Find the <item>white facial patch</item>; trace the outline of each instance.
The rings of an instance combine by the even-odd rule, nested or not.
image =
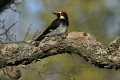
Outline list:
[[[60,19],[65,19],[64,16],[60,15]]]
[[[60,15],[60,19],[65,19],[65,18],[62,14],[62,12],[59,12]]]
[[[61,14],[63,12],[58,12]]]

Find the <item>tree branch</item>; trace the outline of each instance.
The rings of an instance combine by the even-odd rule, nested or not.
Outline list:
[[[25,1],[23,0],[22,1],[16,0],[0,0],[0,13],[7,9],[10,9],[14,11],[15,12],[17,12],[21,14],[21,12],[13,8],[15,5],[19,5],[18,6],[23,2]],[[11,5],[14,4],[14,6],[12,8]]]
[[[119,69],[120,67],[120,37],[117,37],[113,42],[112,41],[108,47],[104,47],[100,42],[96,41],[95,37],[89,34],[90,33],[82,32],[72,32],[68,34],[66,38],[65,35],[60,36],[48,37],[45,38],[40,42],[38,47],[35,47],[36,42],[35,41],[19,42],[14,42],[3,44],[1,42],[0,49],[0,65],[1,69],[2,67],[15,65],[24,64],[24,65],[32,63],[34,60],[46,58],[54,55],[67,53],[70,54],[77,54],[84,58],[90,63],[101,68],[105,68],[110,69],[114,68],[115,69]]]
[[[14,1],[15,0],[0,0],[0,12],[8,8]]]

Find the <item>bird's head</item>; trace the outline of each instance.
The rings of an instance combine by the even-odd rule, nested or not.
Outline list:
[[[67,13],[63,11],[64,12],[52,13],[56,15],[57,15],[58,19],[67,19],[68,21],[68,18]]]

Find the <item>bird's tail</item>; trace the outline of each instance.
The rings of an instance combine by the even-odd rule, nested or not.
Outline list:
[[[41,41],[44,37],[45,39],[45,35],[41,35],[34,40],[35,41]]]
[[[40,41],[45,38],[45,35],[41,35],[35,39],[33,40],[35,41]],[[40,45],[38,44],[40,43],[36,42],[35,46],[38,47]]]

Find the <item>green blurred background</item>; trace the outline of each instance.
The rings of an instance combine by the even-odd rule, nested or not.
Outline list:
[[[26,32],[30,26],[31,24],[31,28],[28,36],[26,40],[30,40],[38,29],[40,31],[42,32],[47,28],[56,17],[52,13],[54,12],[65,11],[68,13],[70,26],[69,27],[68,32],[77,31],[85,31],[90,33],[94,35],[98,41],[99,41],[105,45],[108,45],[115,37],[120,35],[120,0],[25,0],[24,2],[17,6],[11,5],[13,8],[18,10],[22,13],[20,14],[9,9],[4,12],[0,15],[0,19],[3,20],[5,19],[6,26],[9,26],[16,21],[18,21],[18,23],[12,29],[10,33],[15,32],[16,37],[17,41],[19,41],[23,40],[26,34]],[[29,65],[33,68],[37,68],[37,71],[30,69],[21,69],[22,71],[22,77],[18,80],[120,80],[120,71],[118,70],[111,70],[101,69],[91,65],[92,64],[87,63],[84,59],[77,55],[73,54],[72,56],[65,53],[66,54],[62,54],[50,57],[42,60],[36,63]],[[37,73],[40,72],[40,74]]]

